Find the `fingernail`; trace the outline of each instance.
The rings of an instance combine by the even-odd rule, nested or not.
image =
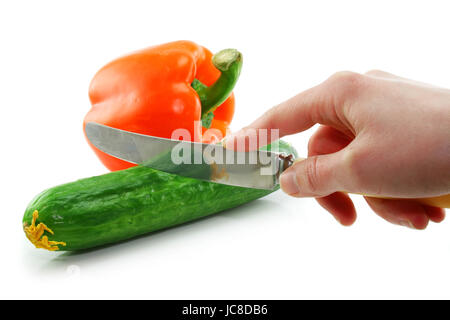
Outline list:
[[[299,193],[300,189],[297,181],[296,172],[293,170],[288,170],[283,173],[282,174],[280,178],[280,185],[282,190],[289,195],[294,195],[298,193]]]
[[[399,224],[406,227],[413,229],[415,229],[414,225],[408,220],[403,220],[399,221]]]

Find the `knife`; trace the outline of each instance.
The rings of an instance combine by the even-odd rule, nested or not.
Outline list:
[[[276,147],[268,151],[262,151],[240,152],[224,148],[221,144],[205,144],[197,142],[174,140],[135,133],[107,126],[93,122],[88,122],[85,127],[86,137],[98,149],[112,156],[132,163],[146,166],[158,170],[191,178],[229,185],[251,188],[273,190],[279,183],[279,178],[282,172],[292,165],[295,159],[294,155],[276,152]],[[445,208],[450,208],[450,194],[436,197],[413,199],[424,204]]]
[[[84,128],[88,139],[98,149],[112,156],[132,163],[146,166],[158,170],[191,178],[229,185],[251,188],[273,190],[279,183],[279,175],[294,162],[294,155],[276,152],[273,147],[271,151],[239,152],[224,148],[221,144],[209,144],[187,141],[174,140],[135,133],[114,128],[93,122],[88,122]]]

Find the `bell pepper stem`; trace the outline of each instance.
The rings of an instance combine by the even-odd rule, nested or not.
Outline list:
[[[239,77],[242,66],[243,59],[241,53],[235,49],[225,49],[213,55],[212,60],[213,65],[221,72],[221,74],[217,81],[210,86],[206,86],[197,79],[193,81],[192,86],[196,91],[200,98],[202,109],[202,120],[205,120],[210,123],[212,119],[212,112],[226,100],[230,95]]]

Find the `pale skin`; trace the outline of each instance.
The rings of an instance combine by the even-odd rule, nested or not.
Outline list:
[[[226,148],[232,148],[236,145],[237,137],[241,138],[254,133],[254,129],[279,129],[280,137],[301,132],[316,124],[320,125],[309,141],[307,159],[297,162],[281,175],[281,190],[294,197],[315,197],[318,203],[327,210],[343,225],[352,225],[356,219],[355,206],[347,193],[366,194],[365,199],[372,210],[388,222],[416,229],[425,229],[430,222],[440,223],[444,218],[446,210],[414,202],[414,198],[439,196],[450,193],[450,90],[406,79],[381,71],[370,71],[365,74],[338,72],[317,86],[305,91],[274,107],[251,124],[226,139]],[[377,196],[402,199],[382,199]]]

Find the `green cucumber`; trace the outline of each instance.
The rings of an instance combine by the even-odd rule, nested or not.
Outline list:
[[[51,188],[44,191],[32,200],[25,212],[23,219],[23,227],[28,238],[36,247],[54,251],[71,251],[85,249],[121,241],[154,231],[177,225],[215,213],[238,206],[266,195],[276,190],[262,190],[224,185],[202,181],[170,174],[142,166],[137,166],[129,169],[83,179]],[[279,151],[295,155],[296,151],[287,143],[279,141]]]

